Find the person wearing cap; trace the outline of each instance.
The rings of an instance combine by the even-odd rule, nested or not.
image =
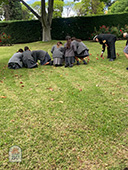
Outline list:
[[[126,45],[124,48],[123,53],[124,51],[124,54],[128,60],[128,34],[127,33],[123,33],[123,37],[126,38],[127,38]],[[125,69],[128,70],[128,67]]]
[[[73,62],[74,64],[75,60],[76,46],[72,43],[71,38],[70,36],[66,36],[66,38],[64,38],[68,41],[64,44],[64,49],[65,63],[65,67],[69,67],[67,66],[72,67],[73,67]]]
[[[116,40],[116,36],[112,34],[101,34],[97,35],[92,39],[100,43],[101,45],[102,43],[102,50],[101,57],[102,57],[105,50],[106,45],[107,47],[107,51],[108,55],[107,58],[109,58],[109,61],[114,61],[116,59],[115,44]]]
[[[23,67],[22,59],[23,55],[22,52],[23,54],[23,49],[20,49],[9,59],[8,64],[8,68],[11,69],[18,69]]]

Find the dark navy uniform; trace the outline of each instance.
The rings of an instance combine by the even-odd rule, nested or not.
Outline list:
[[[99,34],[97,37],[99,41],[100,44],[102,44],[102,52],[106,51],[105,50],[106,44],[107,46],[108,58],[113,59],[113,60],[116,59],[115,44],[116,40],[116,36],[112,34]]]

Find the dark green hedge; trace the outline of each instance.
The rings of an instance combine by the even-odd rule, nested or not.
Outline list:
[[[128,25],[128,13],[123,13],[123,14],[103,15],[98,16],[80,17],[65,18],[53,19],[51,32],[52,36],[52,39],[56,39],[60,40],[65,39],[65,36],[68,35],[74,36],[82,39],[85,40],[89,39],[91,33],[93,33],[95,26],[98,30],[99,26],[105,25],[108,26],[115,26],[124,27],[125,23],[126,24]],[[42,30],[40,22],[37,20],[33,20],[31,21],[14,21],[4,22],[0,22],[0,33],[3,32],[7,33],[5,34],[10,34],[12,38],[12,43],[19,43],[32,42],[36,41],[41,40],[41,34],[42,36],[41,30]]]
[[[36,41],[41,40],[41,34],[42,36],[41,29],[41,25],[39,21],[37,20],[32,21],[34,20],[30,21],[14,21],[4,22],[0,22],[0,32],[5,32],[7,34],[11,35],[12,41],[12,43],[17,43],[32,42]]]
[[[84,17],[64,18],[56,19],[53,20],[52,29],[52,38],[55,39],[64,39],[66,35],[69,35],[74,36],[80,38],[84,40],[89,39],[90,35],[90,34],[94,32],[94,28],[95,26],[98,30],[100,28],[98,27],[103,25],[110,26],[115,26],[124,27],[125,24],[128,24],[128,13],[125,13],[121,14],[107,15]]]

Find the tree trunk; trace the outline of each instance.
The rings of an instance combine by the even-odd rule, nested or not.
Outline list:
[[[34,15],[38,18],[41,23],[42,27],[42,41],[50,41],[51,39],[51,26],[52,22],[53,6],[54,0],[48,0],[48,13],[46,12],[45,5],[45,0],[41,0],[41,16],[39,16],[39,14],[30,7],[24,0],[20,0]]]
[[[42,41],[50,41],[51,39],[51,27],[49,25],[45,26],[44,27],[42,23],[42,29],[43,29],[42,33],[42,37],[43,37]]]

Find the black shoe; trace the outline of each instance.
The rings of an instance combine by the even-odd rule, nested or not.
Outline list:
[[[86,65],[87,65],[86,61],[84,59],[83,63]]]
[[[79,61],[77,61],[77,65],[80,65]]]
[[[65,68],[69,66],[67,63],[65,66]]]
[[[128,70],[128,67],[125,69]]]
[[[109,61],[114,61],[114,59],[109,59]]]
[[[69,67],[73,67],[73,64],[70,64]]]

